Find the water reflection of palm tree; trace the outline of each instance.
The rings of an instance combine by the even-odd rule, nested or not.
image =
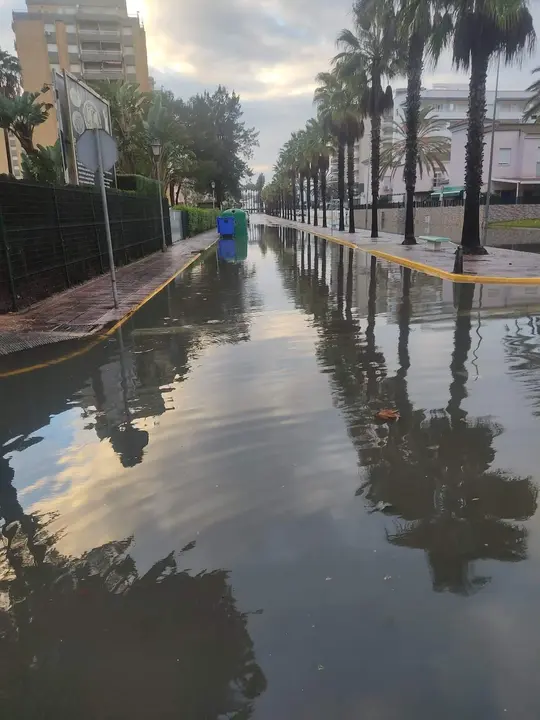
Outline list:
[[[400,310],[399,371],[390,382],[389,392],[401,413],[401,421],[390,429],[385,448],[379,461],[370,467],[366,495],[373,507],[385,507],[387,512],[399,518],[388,538],[392,544],[424,550],[428,558],[435,590],[467,593],[485,584],[490,579],[475,574],[472,562],[482,559],[516,561],[525,559],[527,532],[519,522],[533,515],[537,505],[537,492],[530,481],[489,469],[496,455],[491,444],[501,429],[488,419],[470,419],[461,405],[467,394],[467,377],[466,364],[471,345],[471,314],[474,285],[460,285],[454,339],[454,349],[450,366],[451,373],[450,398],[446,410],[431,411],[428,416],[413,409],[408,398],[406,379],[409,362],[408,343],[410,312],[407,285],[411,280],[404,275],[404,293]]]
[[[329,298],[325,275],[320,280],[318,292],[308,292],[303,271],[294,286],[294,274],[282,267],[285,287],[295,294],[297,304],[311,314],[319,335],[317,358],[330,375],[335,403],[340,408],[367,478],[358,495],[364,494],[371,509],[383,509],[386,515],[394,516],[393,529],[386,535],[392,544],[425,550],[435,590],[468,593],[484,584],[488,578],[475,575],[473,562],[482,559],[513,561],[525,559],[527,551],[527,532],[519,522],[535,514],[538,492],[529,480],[490,470],[494,459],[493,440],[502,429],[488,419],[471,419],[461,406],[466,394],[467,375],[466,365],[471,345],[471,316],[473,285],[460,285],[451,369],[450,399],[447,408],[427,411],[414,408],[409,397],[407,378],[410,367],[409,340],[412,309],[411,297],[412,275],[406,268],[402,276],[403,291],[398,310],[398,370],[393,378],[388,376],[384,356],[376,344],[377,290],[382,270],[375,260],[371,266],[366,325],[346,307],[344,316],[340,309],[344,267],[338,260],[336,296]],[[373,418],[376,409],[394,405],[400,410],[401,420],[390,428],[377,426]],[[346,297],[351,294],[351,285],[347,277]]]
[[[0,628],[4,631],[0,648],[0,708],[3,717],[22,718],[53,717],[61,719],[180,717],[190,720],[251,717],[254,701],[266,688],[265,678],[255,659],[253,644],[247,630],[247,616],[238,611],[226,571],[204,572],[194,576],[180,569],[173,553],[154,565],[141,577],[130,553],[133,538],[99,547],[78,558],[66,557],[52,547],[43,563],[37,564],[29,558],[24,544],[7,556],[3,582],[0,588],[9,598],[10,610],[0,609]]]

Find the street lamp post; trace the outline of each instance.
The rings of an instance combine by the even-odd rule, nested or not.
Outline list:
[[[211,183],[212,193],[213,209],[215,209],[215,192],[216,184],[213,180]]]
[[[159,200],[160,212],[162,235],[162,251],[166,253],[166,240],[163,207],[163,198],[161,190],[162,189],[161,182],[159,179],[159,160],[161,153],[161,143],[159,139],[154,139],[151,145],[156,164],[156,173],[159,186]]]

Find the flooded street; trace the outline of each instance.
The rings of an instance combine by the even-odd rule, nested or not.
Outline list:
[[[109,338],[62,362],[49,363],[70,350],[49,347],[24,354],[24,363],[44,368],[0,379],[0,517],[0,716],[7,719],[114,720],[133,718],[181,718],[185,720],[394,720],[540,717],[538,658],[540,651],[540,533],[538,514],[540,411],[540,286],[451,284],[288,229],[253,226],[248,243],[213,251],[150,301]],[[399,410],[399,422],[379,424],[374,415],[383,407]],[[8,373],[7,359],[0,359],[0,372]]]

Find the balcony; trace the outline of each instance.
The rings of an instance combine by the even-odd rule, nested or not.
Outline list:
[[[83,69],[82,74],[83,78],[90,80],[111,79],[124,79],[124,69],[122,68],[114,69],[108,68],[106,69]]]
[[[121,62],[123,58],[121,50],[87,50],[81,49],[81,57],[83,61],[90,62],[116,61]]]
[[[94,39],[98,38],[103,37],[103,38],[120,37],[120,29],[104,28],[100,26],[90,27],[91,26],[84,27],[78,26],[78,33],[81,38],[90,37]]]
[[[432,186],[434,189],[440,187],[448,185],[450,181],[448,177],[435,177],[432,182]]]

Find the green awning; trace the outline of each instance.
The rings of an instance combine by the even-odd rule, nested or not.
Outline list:
[[[463,194],[464,190],[465,190],[464,186],[448,186],[441,188],[441,191],[433,192],[430,196],[434,198],[437,197],[441,199],[447,198],[458,197]]]

